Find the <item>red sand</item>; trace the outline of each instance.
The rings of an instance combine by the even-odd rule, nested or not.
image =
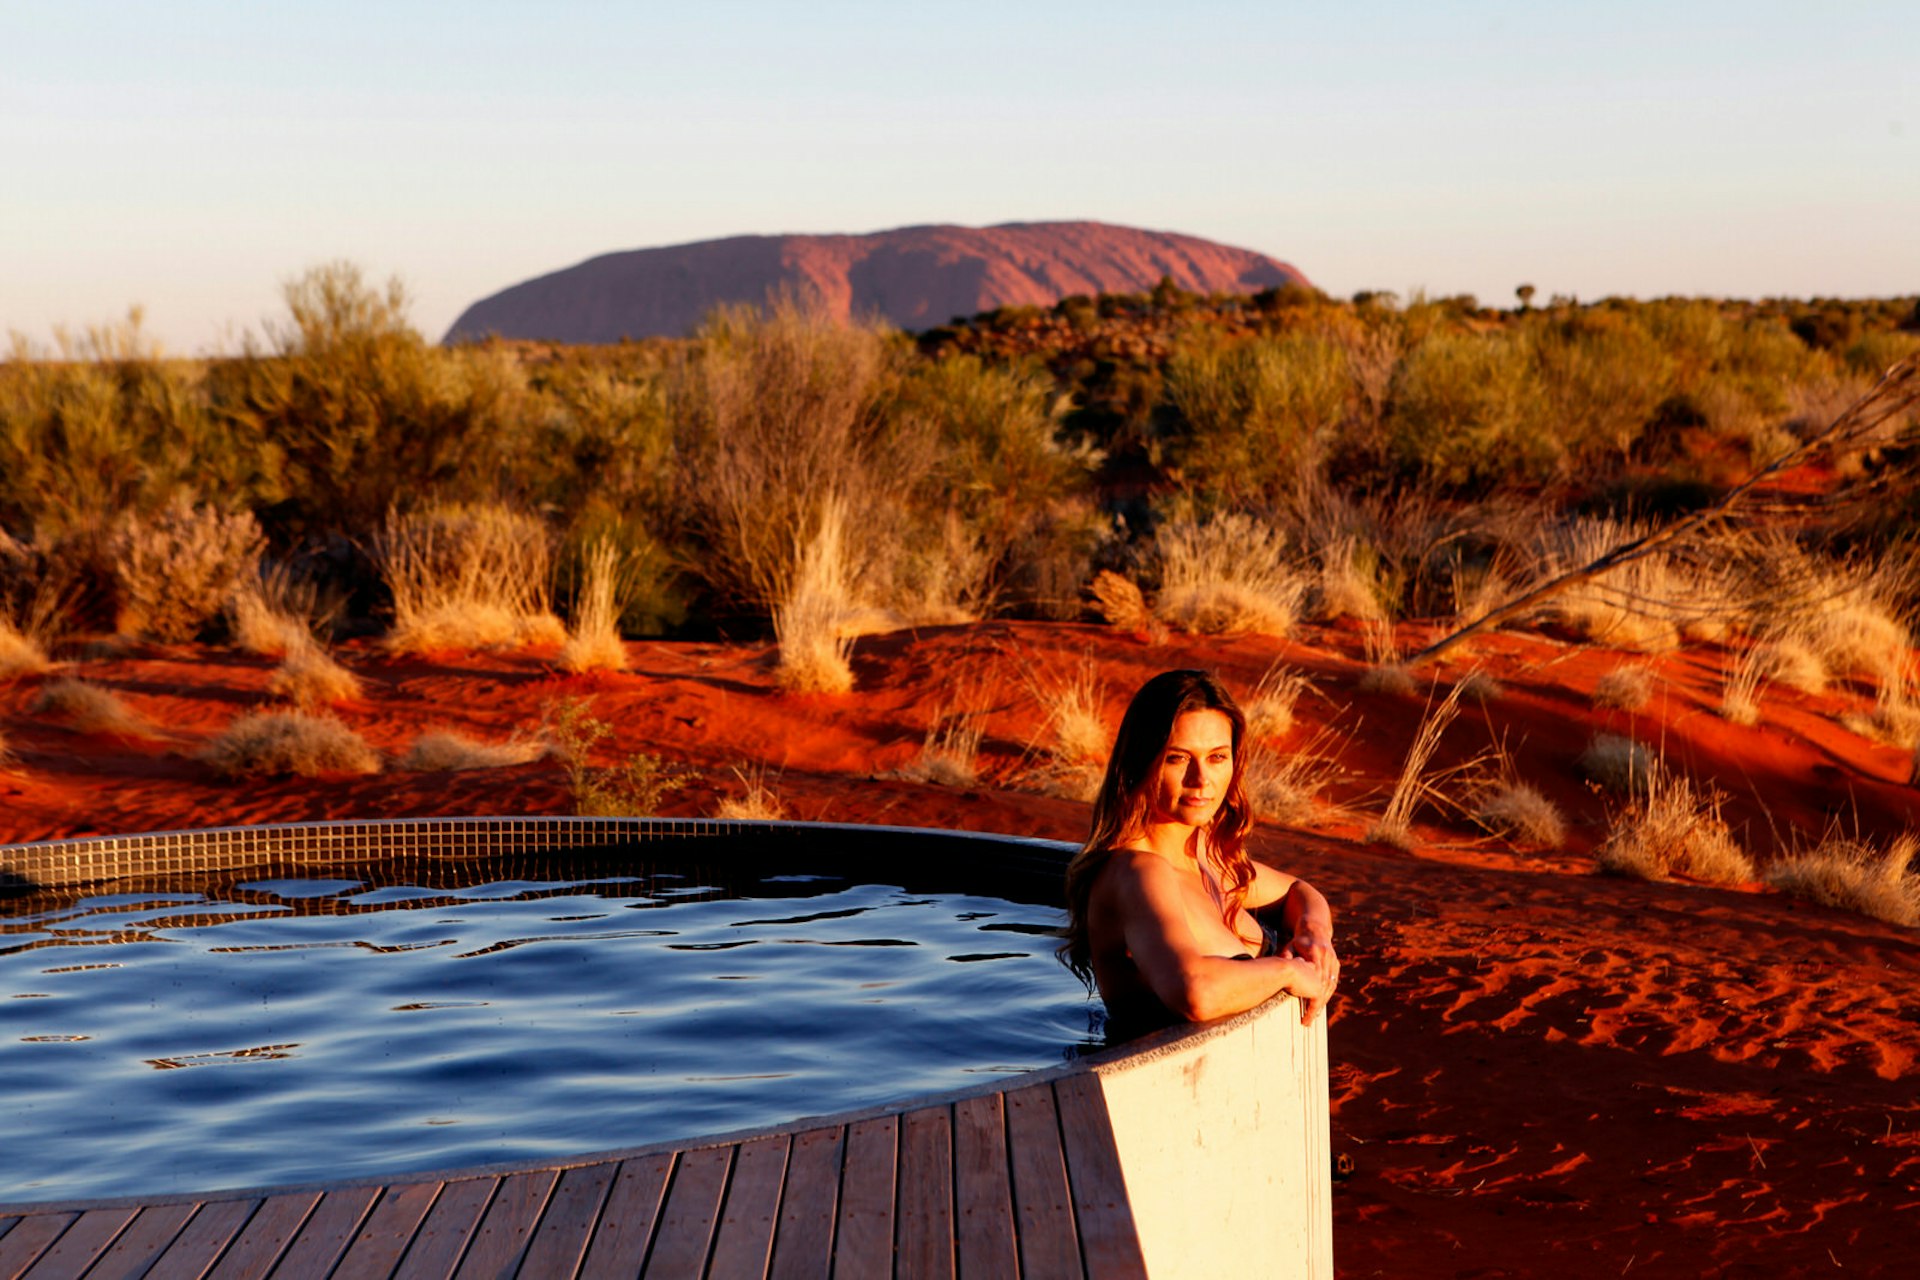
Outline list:
[[[765,765],[792,818],[956,827],[1078,839],[1087,806],[1035,791],[1028,743],[1042,722],[1030,685],[1096,661],[1114,722],[1131,688],[1166,666],[1211,665],[1243,691],[1278,657],[1316,681],[1285,744],[1337,756],[1332,798],[1347,809],[1301,830],[1268,824],[1256,837],[1261,855],[1310,879],[1334,901],[1346,977],[1331,1022],[1334,1148],[1357,1166],[1336,1191],[1336,1255],[1341,1275],[1409,1277],[1910,1274],[1920,1223],[1920,934],[1758,890],[1628,882],[1594,875],[1589,851],[1605,831],[1610,803],[1581,780],[1573,761],[1595,731],[1631,732],[1726,791],[1725,816],[1761,857],[1788,831],[1814,837],[1829,821],[1874,838],[1920,824],[1907,753],[1845,732],[1835,717],[1871,700],[1862,689],[1814,697],[1770,688],[1758,727],[1738,728],[1715,716],[1722,652],[1703,647],[1655,660],[1656,697],[1638,714],[1591,708],[1593,682],[1631,657],[1530,636],[1492,636],[1438,673],[1449,682],[1476,664],[1502,683],[1503,697],[1469,705],[1443,739],[1442,766],[1503,742],[1524,778],[1555,799],[1570,821],[1568,847],[1548,852],[1489,839],[1438,809],[1421,813],[1412,854],[1365,843],[1428,697],[1357,692],[1361,644],[1350,628],[1311,628],[1289,642],[1252,638],[1158,644],[1089,625],[993,623],[863,639],[856,650],[856,695],[800,698],[776,691],[768,645],[632,643],[629,673],[564,677],[543,653],[392,660],[356,645],[340,653],[367,689],[338,715],[390,756],[433,727],[496,740],[535,730],[548,702],[586,695],[618,731],[608,751],[652,750],[695,771],[663,813],[702,815],[739,788],[732,765]],[[150,739],[75,734],[30,712],[36,680],[0,684],[0,724],[13,755],[0,769],[0,841],[286,820],[565,811],[564,774],[555,762],[475,772],[231,783],[216,778],[192,753],[238,713],[262,705],[272,662],[214,648],[172,647],[86,662],[83,672],[158,726]],[[968,684],[985,690],[989,716],[978,785],[955,790],[889,777],[916,757],[931,720]],[[1406,627],[1403,647],[1432,638]]]

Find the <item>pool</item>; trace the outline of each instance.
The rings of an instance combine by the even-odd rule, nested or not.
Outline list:
[[[1086,993],[1053,957],[1062,913],[1042,904],[1046,874],[1023,879],[987,857],[931,874],[900,845],[893,862],[923,869],[882,879],[885,845],[867,834],[761,847],[739,833],[703,841],[330,862],[323,857],[81,886],[21,885],[0,909],[0,1089],[8,1099],[9,1140],[0,1146],[0,1203],[296,1182],[525,1160],[751,1128],[872,1105],[1062,1063],[1093,1044]],[[956,877],[1015,896],[955,889]]]

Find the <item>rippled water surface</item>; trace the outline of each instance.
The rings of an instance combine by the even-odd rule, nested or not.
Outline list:
[[[214,890],[104,894],[77,900],[0,899],[0,1201],[224,1189],[547,1157],[723,1132],[894,1100],[1060,1062],[1088,1039],[1086,994],[1052,956],[1061,912],[991,898],[929,894],[801,876],[771,877],[722,890],[694,872],[428,887],[350,879],[249,881]]]

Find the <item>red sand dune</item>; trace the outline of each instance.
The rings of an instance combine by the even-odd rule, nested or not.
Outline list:
[[[1342,626],[1307,628],[1296,638],[1149,642],[1102,627],[990,622],[863,639],[855,654],[859,692],[846,698],[785,696],[775,689],[769,645],[634,642],[627,674],[566,677],[541,653],[397,660],[351,645],[341,655],[367,687],[339,716],[390,755],[431,727],[498,739],[533,729],[553,699],[586,695],[617,728],[614,750],[656,750],[698,775],[664,812],[704,814],[737,785],[730,765],[767,765],[793,818],[944,826],[1078,838],[1087,807],[1033,790],[1028,744],[1042,722],[1030,683],[1096,661],[1113,719],[1138,681],[1169,665],[1211,665],[1244,690],[1278,657],[1316,681],[1284,746],[1326,753],[1337,767],[1330,797],[1346,808],[1304,830],[1269,824],[1257,835],[1261,856],[1308,876],[1335,902],[1346,978],[1332,1014],[1334,1146],[1357,1166],[1336,1191],[1336,1254],[1341,1275],[1409,1277],[1911,1274],[1920,1218],[1920,935],[1763,891],[1631,882],[1594,875],[1589,850],[1605,832],[1609,802],[1580,782],[1572,762],[1595,729],[1631,730],[1727,791],[1726,814],[1754,851],[1770,850],[1775,830],[1816,833],[1831,818],[1873,836],[1920,824],[1905,753],[1856,738],[1833,721],[1866,694],[1769,692],[1758,727],[1734,727],[1714,715],[1722,653],[1702,647],[1652,661],[1662,691],[1638,714],[1591,709],[1592,683],[1627,657],[1532,636],[1492,636],[1438,673],[1449,682],[1474,665],[1499,678],[1505,695],[1464,712],[1444,737],[1440,762],[1464,760],[1503,739],[1524,777],[1555,798],[1571,820],[1568,848],[1550,852],[1491,840],[1433,810],[1420,816],[1412,854],[1364,843],[1428,697],[1359,693],[1360,637]],[[263,703],[271,662],[218,649],[179,647],[87,662],[85,672],[159,726],[151,738],[87,737],[32,715],[33,680],[0,685],[0,720],[14,756],[0,771],[0,840],[298,819],[564,811],[564,777],[553,762],[474,773],[223,783],[192,755],[234,715]],[[955,688],[975,681],[991,710],[979,785],[962,791],[897,779]]]
[[[1050,305],[1068,295],[1150,291],[1164,276],[1191,293],[1249,293],[1306,279],[1296,268],[1264,255],[1181,234],[1080,221],[1008,224],[983,228],[933,224],[858,235],[746,236],[608,254],[504,289],[470,305],[450,327],[448,341],[492,336],[580,343],[687,334],[719,303],[761,304],[784,291],[841,319],[877,316],[902,329],[922,330],[1005,305]]]

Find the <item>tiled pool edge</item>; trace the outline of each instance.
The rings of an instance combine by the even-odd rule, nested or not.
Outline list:
[[[1109,1137],[1124,1178],[1126,1205],[1148,1275],[1214,1274],[1235,1270],[1319,1279],[1332,1277],[1331,1188],[1325,1019],[1303,1029],[1295,1000],[1283,996],[1231,1019],[1165,1031],[1073,1063],[987,1084],[837,1116],[808,1118],[770,1129],[534,1162],[202,1195],[0,1206],[0,1216],[69,1213],[112,1207],[236,1201],[304,1189],[416,1185],[467,1177],[582,1168],[646,1156],[689,1152],[882,1119],[1088,1077],[1097,1082]],[[0,876],[15,885],[55,888],[134,877],[409,858],[451,859],[636,844],[690,837],[751,837],[832,843],[851,857],[880,859],[905,841],[991,858],[992,870],[1055,879],[1071,847],[1054,841],[932,829],[831,824],[555,817],[426,819],[294,824],[72,839],[0,846]]]

